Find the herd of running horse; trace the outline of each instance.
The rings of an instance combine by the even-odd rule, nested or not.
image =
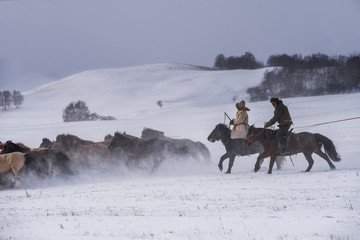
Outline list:
[[[210,162],[210,153],[206,146],[200,142],[195,142],[189,139],[175,139],[165,136],[163,132],[147,128],[144,128],[141,138],[123,133],[116,132],[114,135],[109,135],[105,136],[103,141],[97,142],[82,139],[74,135],[68,134],[59,134],[54,142],[44,137],[38,149],[32,149],[21,143],[15,143],[9,140],[0,144],[1,151],[0,156],[0,186],[13,187],[16,181],[16,179],[34,175],[40,178],[65,177],[71,175],[75,175],[85,171],[100,171],[102,172],[111,171],[120,167],[125,167],[131,170],[136,169],[152,172],[156,171],[165,159],[191,159],[205,164]]]

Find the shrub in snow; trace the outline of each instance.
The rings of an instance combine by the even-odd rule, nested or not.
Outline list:
[[[78,101],[76,102],[71,102],[63,111],[63,115],[62,115],[64,122],[84,121],[103,120],[115,120],[117,119],[111,116],[101,116],[95,113],[90,113],[89,109],[84,101]]]

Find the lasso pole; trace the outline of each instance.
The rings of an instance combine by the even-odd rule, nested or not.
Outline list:
[[[323,125],[327,124],[340,122],[347,121],[351,120],[360,119],[360,117],[354,117],[352,118],[344,119],[333,121],[320,123],[311,125],[296,127],[293,128],[302,128],[311,127]]]

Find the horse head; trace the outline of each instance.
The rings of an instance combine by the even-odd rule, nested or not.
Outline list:
[[[224,124],[221,123],[217,125],[216,126],[210,134],[207,139],[208,139],[208,141],[212,142],[212,143],[216,141],[221,140],[223,136],[230,136],[230,129]]]
[[[53,142],[47,138],[43,138],[42,141],[42,142],[39,147],[40,148],[51,148],[53,146],[54,142]]]
[[[129,135],[128,135],[125,133],[123,133],[115,132],[114,136],[109,146],[110,149],[113,149],[119,147],[126,148],[130,148],[135,146],[139,140],[139,138]]]
[[[18,144],[14,143],[13,142],[9,140],[3,146],[3,150],[0,152],[4,154],[4,153],[19,152],[26,153],[31,151],[31,149],[23,144],[19,143]]]
[[[164,132],[148,128],[144,128],[142,132],[141,139],[147,139],[160,138],[164,138],[165,136],[164,137]]]

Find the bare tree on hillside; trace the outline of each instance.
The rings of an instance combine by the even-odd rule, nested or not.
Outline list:
[[[19,92],[21,91],[18,91],[14,90],[13,92],[12,99],[13,103],[16,108],[20,108],[18,107],[23,103],[24,99],[23,95]]]

